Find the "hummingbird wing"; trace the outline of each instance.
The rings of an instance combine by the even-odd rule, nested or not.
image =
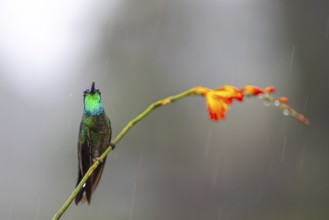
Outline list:
[[[95,190],[99,182],[102,175],[103,170],[105,166],[106,158],[102,160],[102,162],[94,171],[92,175],[92,192]],[[109,129],[107,130],[106,134],[102,134],[104,135],[104,142],[102,142],[102,145],[100,154],[102,154],[110,144],[111,140],[112,132],[110,120],[107,117]],[[97,155],[98,158],[101,155]],[[96,158],[92,158],[93,161]]]
[[[91,148],[90,129],[82,123],[81,122],[80,127],[78,146],[78,155],[79,165],[77,185],[79,184],[81,180],[88,170],[92,163]],[[92,188],[92,179],[88,178],[87,182],[85,183],[75,199],[75,203],[78,204],[80,201],[83,202],[87,201],[89,205],[89,203],[91,198]]]

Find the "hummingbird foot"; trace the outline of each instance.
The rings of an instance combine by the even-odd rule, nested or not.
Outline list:
[[[103,163],[105,161],[99,157],[97,157],[93,159],[93,162],[98,161],[100,162],[98,163]]]
[[[112,143],[110,143],[110,145],[113,151],[115,149],[116,145]]]

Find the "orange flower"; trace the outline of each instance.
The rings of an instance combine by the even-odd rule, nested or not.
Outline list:
[[[248,85],[244,87],[243,88],[242,90],[249,95],[256,96],[260,94],[264,93],[262,89],[258,87],[250,85]]]
[[[228,104],[232,104],[234,99],[241,101],[243,100],[243,92],[238,89],[238,88],[231,86],[226,85],[216,90],[205,89],[199,87],[195,89],[195,92],[199,94],[205,95],[208,108],[209,115],[211,120],[213,120],[217,121],[223,119],[225,119],[225,114],[228,109],[229,109]]]
[[[196,87],[193,89],[193,93],[200,95],[206,96],[205,95],[211,90],[209,88],[203,87]]]
[[[288,102],[288,98],[286,97],[281,97],[278,99],[280,103],[285,104],[289,103]]]
[[[276,90],[277,89],[273,86],[269,86],[264,89],[264,93],[271,94],[275,92]]]
[[[299,114],[297,115],[297,119],[306,125],[309,125],[310,123],[308,119],[303,116],[305,115]]]
[[[209,115],[211,120],[213,120],[217,121],[225,118],[225,113],[228,109],[227,103],[224,101],[228,99],[225,99],[218,94],[218,91],[216,91],[212,90],[206,94],[206,100],[208,108]]]
[[[235,99],[239,101],[242,101],[244,96],[243,92],[239,89],[233,86],[226,85],[222,87],[217,89],[218,92],[221,92],[222,97],[227,97],[225,98],[230,99],[230,103],[227,104],[231,104],[233,101],[233,99]]]
[[[264,89],[255,86],[249,85],[246,86],[241,89],[232,86],[226,85],[215,90],[204,87],[197,87],[193,88],[191,92],[189,90],[189,94],[193,95],[198,95],[205,96],[210,119],[216,121],[220,120],[225,119],[226,113],[229,109],[229,104],[232,104],[234,100],[243,101],[244,95],[257,96],[265,101],[273,104],[280,107],[285,115],[290,115],[300,121],[306,125],[309,125],[309,120],[302,115],[298,113],[293,109],[286,105],[288,102],[288,98],[284,97],[278,98],[273,97],[269,94],[275,92],[275,87],[271,86],[267,87]],[[162,104],[166,104],[170,103],[166,100],[162,100]],[[265,94],[263,97],[258,95]]]

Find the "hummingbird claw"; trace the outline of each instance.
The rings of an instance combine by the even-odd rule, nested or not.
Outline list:
[[[112,143],[110,143],[110,145],[113,151],[115,149],[116,145]]]
[[[93,159],[93,162],[98,161],[100,162],[98,163],[103,163],[105,161],[99,157],[97,157]]]

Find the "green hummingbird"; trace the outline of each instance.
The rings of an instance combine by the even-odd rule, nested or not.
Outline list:
[[[80,125],[78,143],[78,175],[77,186],[95,160],[97,160],[107,147],[111,145],[114,150],[114,145],[110,144],[112,131],[110,121],[104,110],[101,98],[101,93],[99,89],[95,88],[95,84],[93,81],[90,89],[86,89],[83,94],[84,106],[84,110],[81,123]],[[94,172],[93,172],[76,197],[75,200],[76,206],[81,202],[86,202],[90,203],[92,193],[94,192],[100,180],[105,163],[105,158]]]

